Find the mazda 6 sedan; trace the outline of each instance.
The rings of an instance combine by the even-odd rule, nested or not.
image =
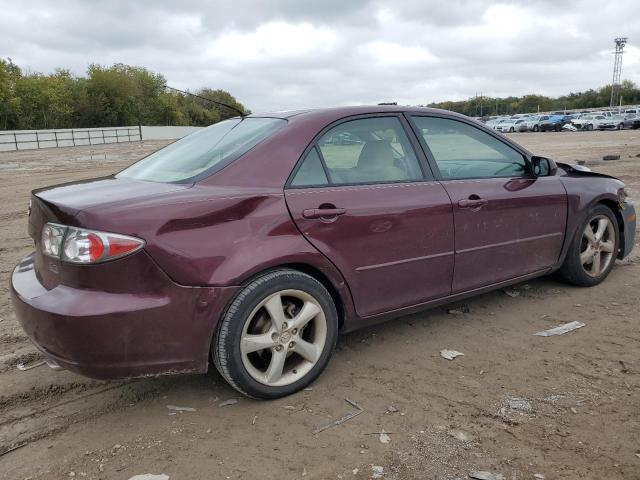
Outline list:
[[[510,139],[465,116],[434,109],[391,106],[376,106],[301,111],[232,118],[196,132],[150,155],[115,175],[40,189],[32,192],[28,224],[36,249],[16,267],[11,280],[15,309],[23,328],[51,365],[102,379],[185,373],[205,373],[211,362],[235,389],[254,398],[276,398],[308,386],[326,367],[340,333],[554,272],[573,284],[589,287],[604,281],[617,259],[627,256],[634,244],[635,210],[627,200],[623,183],[614,178],[533,155]]]

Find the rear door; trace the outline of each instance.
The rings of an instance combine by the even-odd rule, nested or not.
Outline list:
[[[549,268],[557,262],[563,243],[567,214],[566,191],[557,176],[531,176],[524,154],[501,139],[472,124],[457,119],[432,116],[413,116],[412,123],[432,162],[432,166],[452,200],[455,226],[455,267],[452,292],[457,293],[500,282]]]
[[[405,129],[408,125],[403,117],[395,115],[351,118],[329,127],[305,153],[286,188],[285,195],[292,217],[305,237],[337,266],[344,276],[351,290],[358,315],[366,316],[412,305],[450,294],[453,269],[453,218],[451,202],[443,186],[432,178],[427,166],[416,155],[415,142]]]

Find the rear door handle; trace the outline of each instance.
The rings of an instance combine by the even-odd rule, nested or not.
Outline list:
[[[488,203],[488,200],[478,198],[480,199],[466,199],[460,200],[457,205],[461,208],[468,208],[472,209],[476,208],[480,208]]]
[[[347,210],[344,208],[315,208],[311,209],[307,209],[303,210],[302,215],[304,218],[309,219],[330,218],[345,214]]]

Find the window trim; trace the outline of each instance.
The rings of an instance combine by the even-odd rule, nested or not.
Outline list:
[[[324,127],[316,134],[304,150],[286,181],[284,187],[286,189],[325,188],[335,188],[387,184],[396,184],[426,182],[433,182],[436,178],[421,146],[403,112],[377,112],[375,113],[352,115],[335,120]],[[328,167],[327,167],[321,150],[318,145],[318,141],[330,130],[344,123],[356,120],[360,120],[372,118],[387,118],[393,117],[398,119],[403,132],[406,136],[413,151],[421,171],[422,178],[416,179],[389,181],[390,180],[361,183],[333,183]],[[316,148],[329,183],[325,185],[310,186],[300,186],[292,185],[292,181],[307,155],[314,148]]]
[[[503,138],[494,131],[474,121],[444,114],[407,112],[405,114],[414,134],[417,138],[424,153],[437,180],[441,182],[452,181],[476,180],[499,178],[526,178],[524,179],[537,178],[532,173],[530,154],[519,146]],[[510,175],[500,176],[477,176],[448,178],[443,176],[432,152],[414,120],[415,117],[426,117],[457,121],[479,130],[487,134],[523,156],[525,163],[525,171],[523,175],[517,176]]]

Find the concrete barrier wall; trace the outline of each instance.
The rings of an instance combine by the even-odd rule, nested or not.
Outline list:
[[[175,139],[179,139],[204,127],[180,126],[141,126],[143,140],[154,140]]]
[[[145,140],[162,140],[179,139],[203,127],[165,126],[125,126],[121,127],[68,129],[0,131],[0,152],[7,151],[89,145],[95,145]]]

